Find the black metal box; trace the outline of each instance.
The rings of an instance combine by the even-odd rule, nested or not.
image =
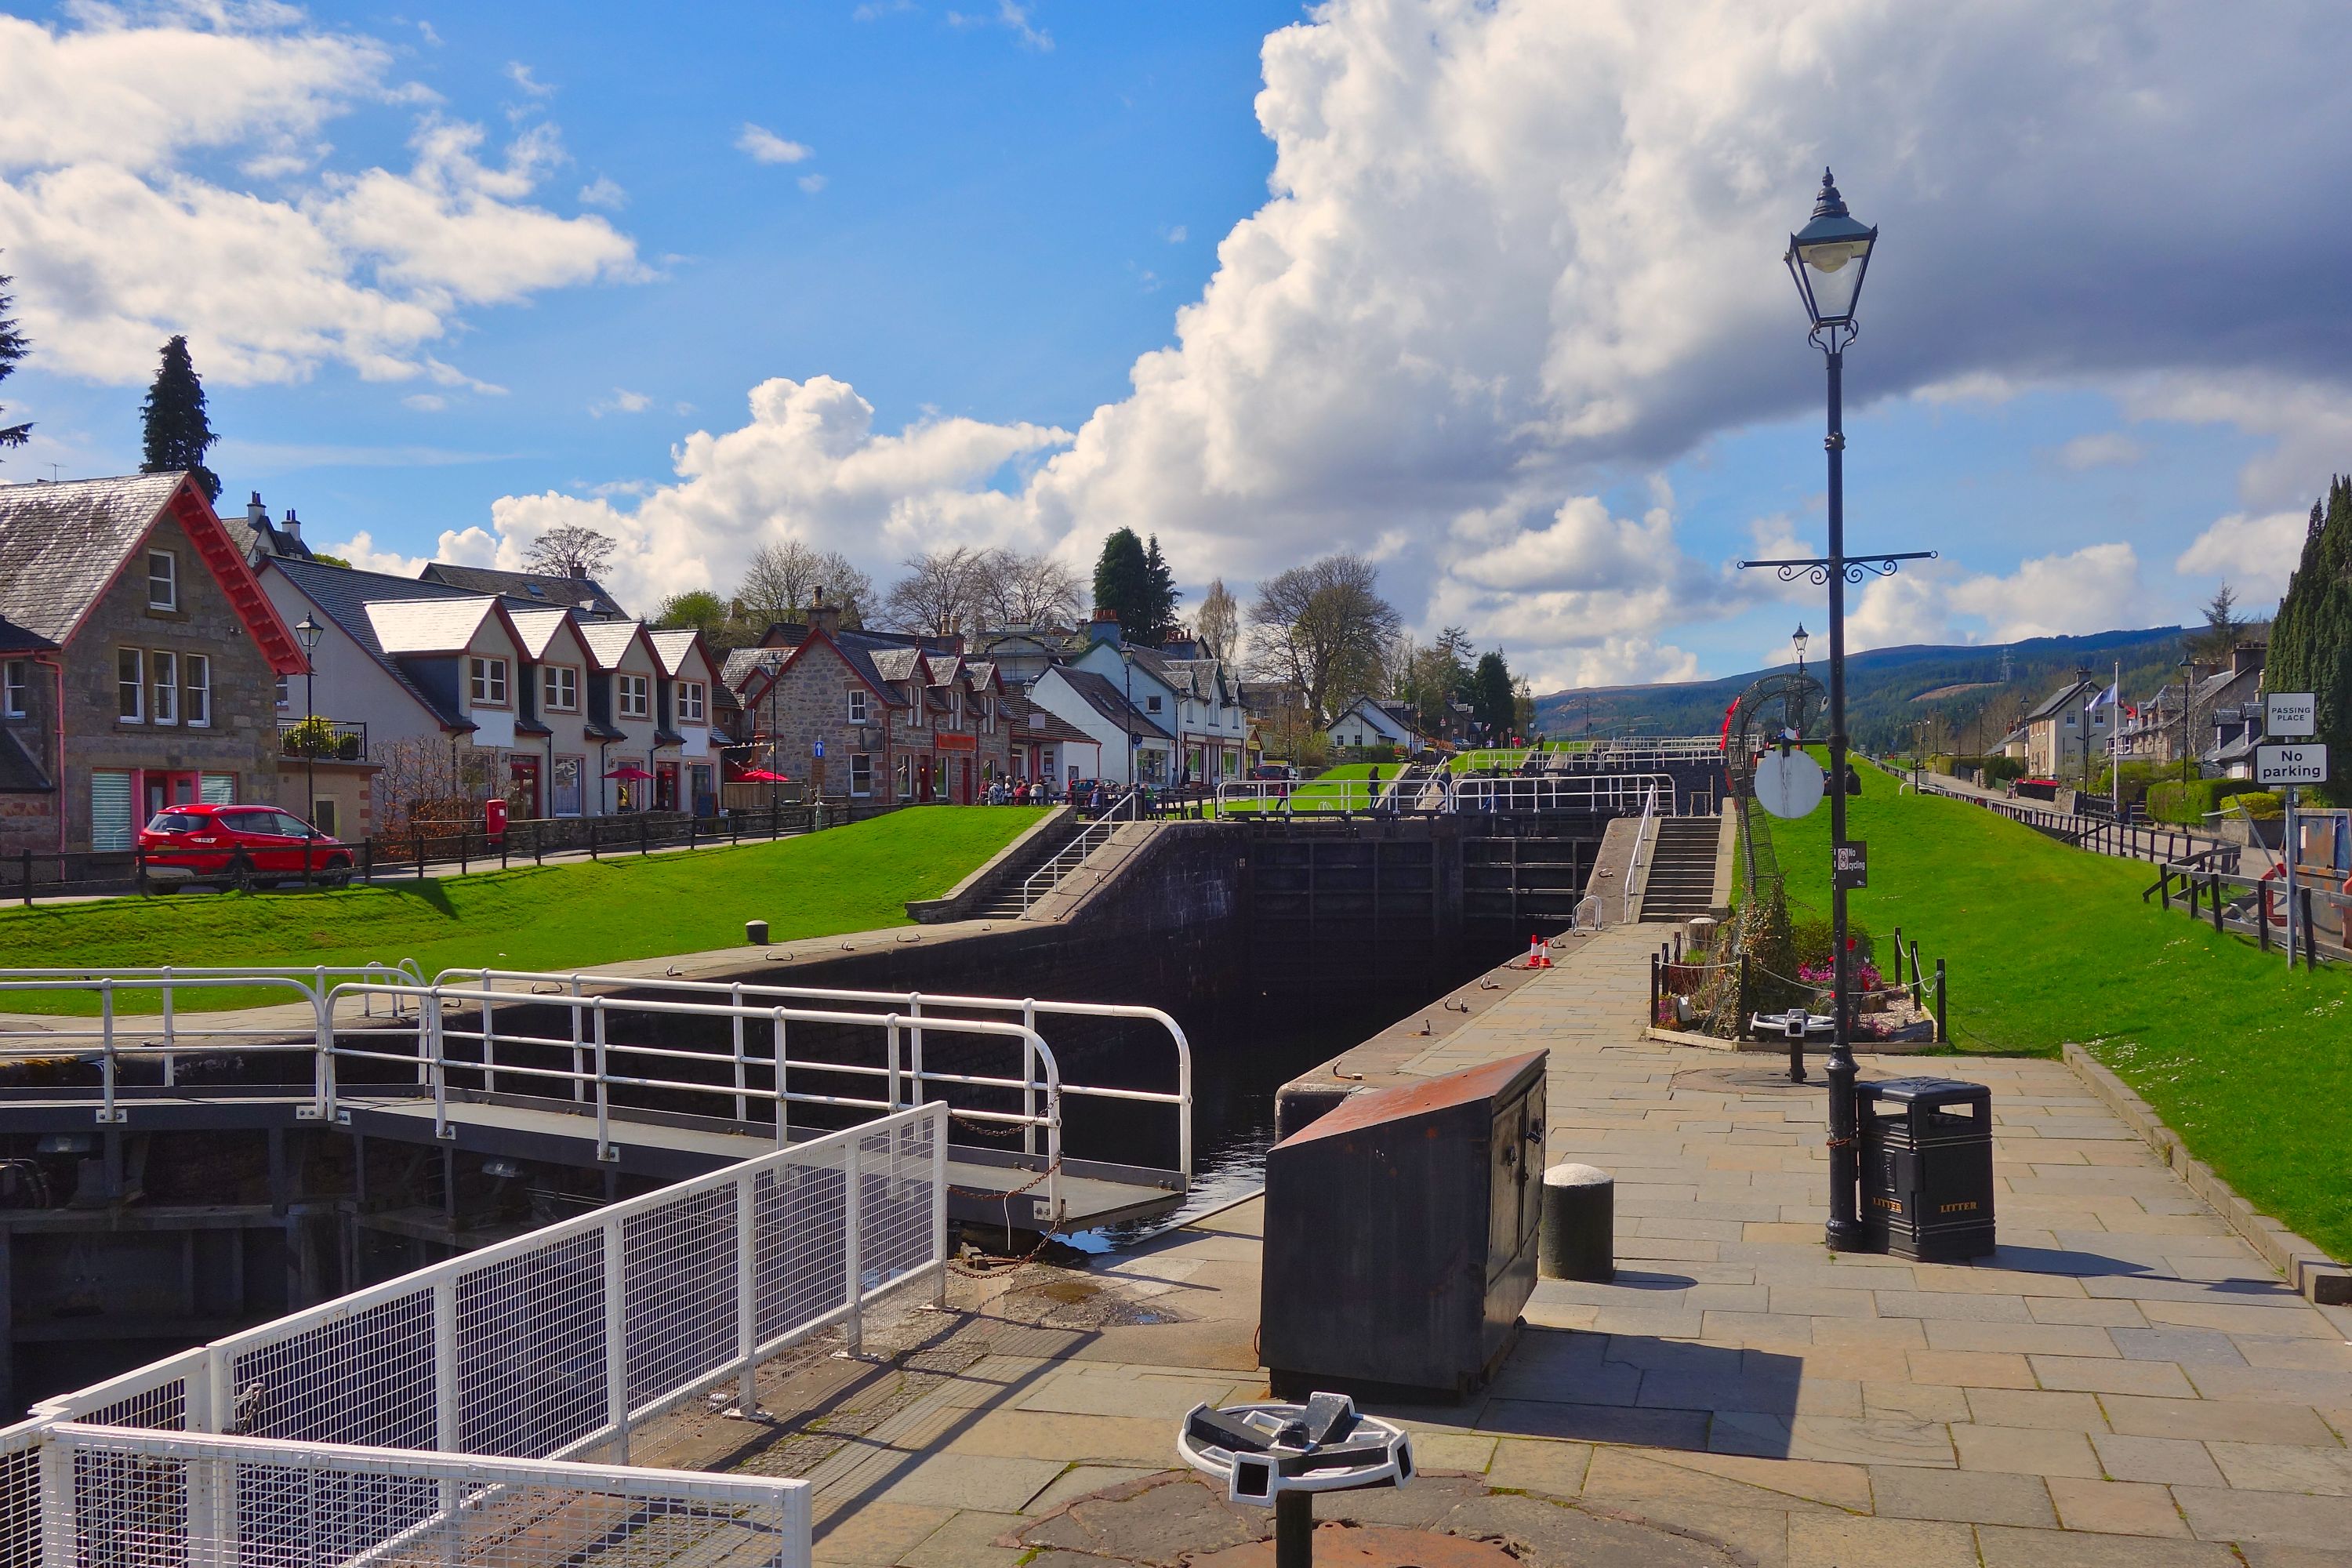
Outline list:
[[[1861,1215],[1866,1236],[1878,1249],[1923,1261],[1954,1261],[1988,1255],[1995,1250],[1994,1201],[1990,1095],[1985,1085],[1928,1078],[1856,1083],[1861,1181]]]
[[[1508,1346],[1535,1281],[1540,1222],[1547,1052],[1537,1052],[1407,1085],[1356,1095],[1272,1148],[1267,1158],[1260,1352],[1276,1397],[1304,1397],[1309,1391],[1458,1399],[1484,1385]]]

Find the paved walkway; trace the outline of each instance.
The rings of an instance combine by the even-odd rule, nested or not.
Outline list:
[[[1407,1410],[1423,1466],[1554,1504],[1551,1521],[1655,1526],[1581,1547],[1578,1562],[1696,1561],[1861,1564],[2352,1564],[2352,1312],[2306,1304],[2055,1062],[1942,1058],[1934,1070],[1988,1082],[1994,1093],[2000,1253],[1971,1268],[1826,1253],[1822,1091],[1788,1086],[1769,1067],[1638,1037],[1654,928],[1610,931],[1402,1067],[1429,1074],[1538,1047],[1550,1048],[1549,1156],[1595,1162],[1617,1173],[1619,1279],[1612,1286],[1539,1285],[1522,1337],[1494,1385],[1461,1407]],[[1065,1506],[1106,1487],[1137,1487],[1171,1466],[1175,1423],[1193,1401],[1256,1395],[1257,1205],[1252,1203],[1082,1275],[1029,1266],[1004,1280],[960,1280],[950,1318],[891,1365],[892,1408],[865,1420],[855,1399],[825,1393],[793,1438],[735,1463],[808,1475],[819,1484],[818,1561],[837,1563],[1076,1564],[1176,1559],[1112,1549],[1086,1531],[1111,1505]],[[1923,1064],[1864,1058],[1865,1071],[1896,1077]],[[1367,1493],[1322,1515],[1390,1507]],[[793,1443],[848,1430],[821,1455]]]

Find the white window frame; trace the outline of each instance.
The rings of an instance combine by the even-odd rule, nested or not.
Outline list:
[[[177,557],[173,552],[162,549],[150,549],[147,553],[148,589],[147,608],[171,611],[178,610]],[[163,568],[159,575],[157,569],[159,562]],[[163,595],[158,597],[159,584]]]
[[[0,710],[6,717],[20,718],[27,716],[30,661],[22,659],[5,660],[5,674],[0,674]]]
[[[965,728],[964,693],[961,688],[950,689],[950,727],[960,732]]]
[[[701,682],[681,681],[677,688],[678,708],[678,721],[683,723],[702,724],[706,722],[705,687]]]
[[[615,701],[618,717],[625,719],[645,720],[650,717],[651,684],[649,676],[621,671],[615,677]]]
[[[848,693],[848,722],[862,725],[868,722],[868,702],[869,695],[862,687],[853,687]]]
[[[133,647],[121,647],[117,650],[118,723],[138,724],[145,722],[147,667],[145,650]],[[131,711],[123,711],[122,700],[127,693],[131,700]],[[125,662],[131,666],[129,679],[125,678]]]
[[[209,728],[212,711],[209,655],[193,654],[184,656],[182,662],[183,699],[182,706],[183,722],[187,728]]]
[[[508,662],[505,658],[488,656],[468,656],[468,688],[470,700],[473,705],[502,709],[510,705],[510,684]]]
[[[852,752],[850,759],[850,795],[854,797],[868,797],[872,795],[873,774],[873,760],[871,752]]]
[[[577,713],[580,710],[580,673],[576,666],[549,665],[541,668],[541,707],[543,711],[553,713]]]
[[[150,715],[152,722],[159,726],[174,725],[178,722],[180,664],[177,653],[168,650],[150,650],[148,657],[151,685]]]
[[[910,728],[921,730],[925,725],[927,697],[921,681],[910,682],[911,701],[908,723]]]
[[[1161,711],[1161,699],[1160,695],[1147,693],[1145,711],[1149,713],[1158,713]]]
[[[275,677],[275,707],[280,712],[289,711],[291,707],[290,689],[290,675],[279,674]]]

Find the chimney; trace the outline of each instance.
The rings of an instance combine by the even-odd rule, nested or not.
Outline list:
[[[2231,666],[2233,677],[2259,671],[2263,668],[2266,655],[2266,645],[2253,642],[2242,642],[2235,645],[2232,650]]]
[[[257,534],[266,536],[269,522],[268,515],[258,490],[250,493],[247,515],[247,525]]]
[[[821,584],[814,587],[812,604],[808,611],[811,627],[831,638],[838,634],[840,620],[840,607],[836,605],[827,605],[824,601],[824,589]]]
[[[298,546],[301,544],[301,525],[294,509],[289,508],[286,511],[280,528],[292,542]]]
[[[1121,646],[1123,641],[1121,625],[1116,611],[1107,606],[1097,606],[1093,612],[1088,629],[1089,644],[1107,643],[1115,647]]]

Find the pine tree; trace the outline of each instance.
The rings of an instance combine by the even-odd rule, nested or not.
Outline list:
[[[0,275],[0,381],[4,381],[29,353],[30,343],[18,331],[16,323],[7,313],[12,300],[6,291],[11,280],[6,275]],[[22,447],[26,444],[32,426],[28,423],[9,426],[0,426],[0,448]]]
[[[209,426],[205,392],[192,362],[184,334],[173,334],[163,347],[159,370],[143,405],[144,440],[142,473],[189,472],[211,501],[216,501],[222,487],[219,479],[204,463],[205,453],[218,440]]]
[[[1120,621],[1123,637],[1139,642],[1150,640],[1144,635],[1152,624],[1153,584],[1143,542],[1129,529],[1122,528],[1107,537],[1094,574],[1093,595],[1095,607],[1110,611]]]
[[[2323,501],[2313,506],[2303,554],[2274,621],[2263,682],[2266,691],[2313,693],[2319,739],[2331,747],[2330,799],[2340,800],[2347,791],[2336,781],[2347,778],[2352,742],[2352,478],[2336,477]]]
[[[1155,533],[1149,539],[1145,561],[1150,587],[1149,612],[1150,619],[1146,628],[1135,634],[1136,639],[1153,646],[1163,644],[1175,635],[1179,595]]]
[[[1481,655],[1473,676],[1471,703],[1474,720],[1486,730],[1491,744],[1501,745],[1515,732],[1516,709],[1514,683],[1503,654],[1497,650]]]

